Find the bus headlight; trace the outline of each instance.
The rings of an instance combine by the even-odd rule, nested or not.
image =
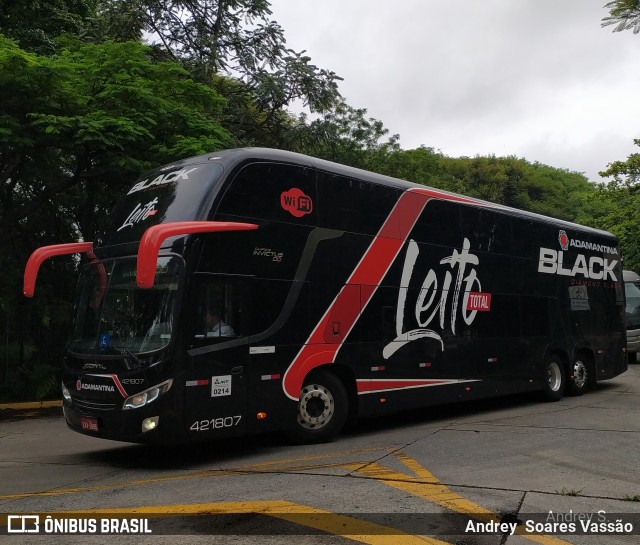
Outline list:
[[[167,392],[171,387],[173,380],[170,379],[127,398],[123,405],[123,410],[140,408],[156,400],[161,395]]]
[[[70,393],[66,386],[62,382],[62,392],[63,398],[65,401],[70,403],[72,400]]]

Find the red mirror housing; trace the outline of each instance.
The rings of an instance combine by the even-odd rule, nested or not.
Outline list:
[[[168,238],[173,236],[211,232],[255,230],[259,226],[254,224],[235,222],[201,221],[187,221],[185,222],[173,222],[155,225],[145,231],[140,242],[138,254],[136,280],[138,287],[148,289],[152,287],[154,283],[159,250],[163,242]]]
[[[25,296],[31,298],[34,294],[36,281],[40,265],[47,259],[54,256],[67,255],[77,253],[87,253],[91,259],[96,257],[92,254],[93,242],[82,242],[80,243],[72,243],[44,246],[36,249],[31,255],[25,268],[23,284],[23,292]]]

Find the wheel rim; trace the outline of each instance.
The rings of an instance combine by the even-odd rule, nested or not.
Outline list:
[[[299,402],[298,423],[306,429],[319,429],[325,426],[331,419],[334,413],[334,409],[335,405],[333,396],[327,388],[318,384],[311,384],[303,386]]]
[[[548,367],[548,377],[549,387],[551,391],[556,392],[560,389],[562,382],[562,372],[559,364],[555,362],[551,362]]]
[[[578,388],[582,388],[586,385],[588,376],[587,369],[584,363],[579,360],[575,362],[573,369],[573,380],[575,384]]]

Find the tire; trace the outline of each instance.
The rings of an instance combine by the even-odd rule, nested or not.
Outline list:
[[[566,375],[562,361],[556,357],[551,357],[546,364],[546,375],[544,383],[543,394],[545,400],[552,402],[559,401],[563,396],[566,383]]]
[[[296,443],[318,443],[330,441],[341,431],[347,419],[348,413],[348,396],[344,385],[335,375],[323,370],[312,373],[305,379],[298,402],[295,420],[286,431],[288,438]]]
[[[570,367],[568,374],[566,388],[567,395],[574,396],[580,396],[586,391],[590,383],[590,370],[583,358],[578,358]]]

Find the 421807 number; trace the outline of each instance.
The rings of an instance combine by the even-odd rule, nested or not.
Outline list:
[[[197,421],[190,426],[190,431],[206,431],[237,426],[241,420],[240,414],[235,416],[221,417],[217,418]]]

